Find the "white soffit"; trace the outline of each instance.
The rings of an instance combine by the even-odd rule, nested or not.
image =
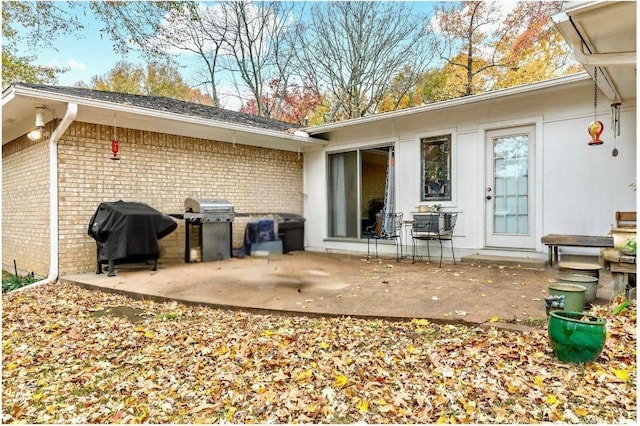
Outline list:
[[[623,102],[636,99],[636,70],[637,64],[636,41],[636,30],[637,14],[635,1],[600,1],[596,2],[569,2],[566,10],[554,16],[553,20],[564,38],[572,47],[577,60],[582,63],[589,74],[593,76],[595,67],[598,67],[598,85],[605,95],[612,101]]]

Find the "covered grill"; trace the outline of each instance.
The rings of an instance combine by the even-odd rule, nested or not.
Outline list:
[[[229,201],[218,199],[201,199],[187,198],[184,203],[185,211],[184,217],[185,221],[185,263],[198,260],[209,261],[230,259],[232,251],[232,224],[235,218],[234,206]],[[197,246],[192,248],[193,227],[196,227]]]
[[[121,200],[114,202],[104,202],[99,205],[90,220],[87,233],[97,242],[97,274],[102,273],[102,263],[108,263],[108,276],[114,276],[114,263],[131,263],[153,261],[153,268],[155,272],[160,253],[158,240],[168,235],[177,228],[177,223],[170,217],[145,204],[136,202],[126,202]]]

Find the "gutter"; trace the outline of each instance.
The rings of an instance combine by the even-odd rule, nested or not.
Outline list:
[[[13,85],[3,91],[2,94],[2,106],[3,106],[15,98],[15,86]]]
[[[77,103],[68,103],[66,113],[57,127],[50,136],[49,143],[49,155],[50,209],[50,263],[48,276],[44,279],[13,291],[20,291],[30,289],[45,284],[53,283],[58,279],[59,271],[59,221],[58,182],[58,160],[57,155],[58,141],[77,116],[78,107]]]
[[[590,53],[588,54],[584,52],[584,42],[577,42],[571,44],[574,55],[578,61],[584,65],[604,66],[627,65],[635,65],[637,60],[636,53],[635,51],[623,52],[597,53]]]

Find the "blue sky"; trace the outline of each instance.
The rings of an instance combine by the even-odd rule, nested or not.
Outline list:
[[[96,19],[90,12],[84,16],[78,15],[85,28],[78,36],[61,36],[56,39],[54,46],[58,51],[45,49],[36,52],[37,64],[42,65],[71,68],[68,72],[61,74],[58,80],[58,85],[71,86],[82,79],[86,84],[90,82],[92,76],[104,74],[115,66],[117,62],[123,59],[136,63],[140,62],[136,54],[130,54],[128,58],[124,58],[113,51],[113,44],[107,35],[101,37],[100,29],[104,26],[102,22]]]
[[[114,66],[122,57],[114,53],[111,40],[107,38],[101,38],[98,30],[87,29],[83,32],[84,37],[78,40],[73,37],[61,37],[56,45],[58,52],[41,52],[37,55],[39,64],[53,66],[70,68],[70,70],[59,77],[58,84],[66,86],[71,86],[82,79],[85,83],[89,83],[92,76],[104,74]],[[133,62],[138,62],[137,58],[133,57],[127,59]]]
[[[143,63],[135,53],[130,53],[127,57],[123,57],[113,51],[112,41],[107,36],[101,37],[100,30],[103,26],[102,22],[95,19],[87,8],[87,13],[84,17],[80,12],[79,17],[85,27],[78,38],[71,36],[58,37],[53,45],[59,50],[55,51],[45,49],[35,52],[36,64],[71,68],[68,72],[61,75],[58,80],[58,85],[71,86],[82,79],[86,84],[90,82],[91,77],[104,74],[114,67],[117,62],[123,59],[135,63]],[[429,7],[434,3],[430,1],[426,2],[412,2],[416,8]],[[184,77],[188,79],[188,75],[183,71]]]
[[[114,52],[112,42],[107,35],[101,36],[100,29],[104,27],[102,22],[93,16],[86,3],[86,14],[83,15],[81,10],[77,9],[75,11],[85,28],[77,37],[71,36],[59,36],[53,43],[57,51],[49,49],[42,49],[36,52],[19,52],[25,55],[33,55],[37,57],[36,64],[69,68],[69,71],[59,76],[58,85],[72,86],[81,80],[88,84],[93,76],[104,75],[115,66],[118,61],[123,60],[137,64],[145,63],[135,52],[130,53],[125,57]],[[230,87],[218,87],[222,98],[223,107],[236,110],[240,105],[240,101],[234,96],[224,96],[228,93],[235,91]],[[428,12],[436,3],[432,1],[416,1],[411,3],[413,8],[421,12]],[[181,72],[186,82],[190,84],[196,84],[193,78],[194,68],[181,68]],[[62,7],[67,2],[59,2]],[[514,2],[504,2],[505,5]]]

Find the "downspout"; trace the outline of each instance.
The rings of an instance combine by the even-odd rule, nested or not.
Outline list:
[[[55,282],[57,280],[59,272],[59,236],[58,215],[59,211],[58,192],[58,160],[57,155],[58,141],[70,125],[76,119],[78,107],[77,103],[68,103],[66,113],[59,124],[50,136],[49,143],[49,174],[50,196],[49,202],[50,206],[50,263],[48,276],[44,279],[20,288],[14,291],[20,291]]]

